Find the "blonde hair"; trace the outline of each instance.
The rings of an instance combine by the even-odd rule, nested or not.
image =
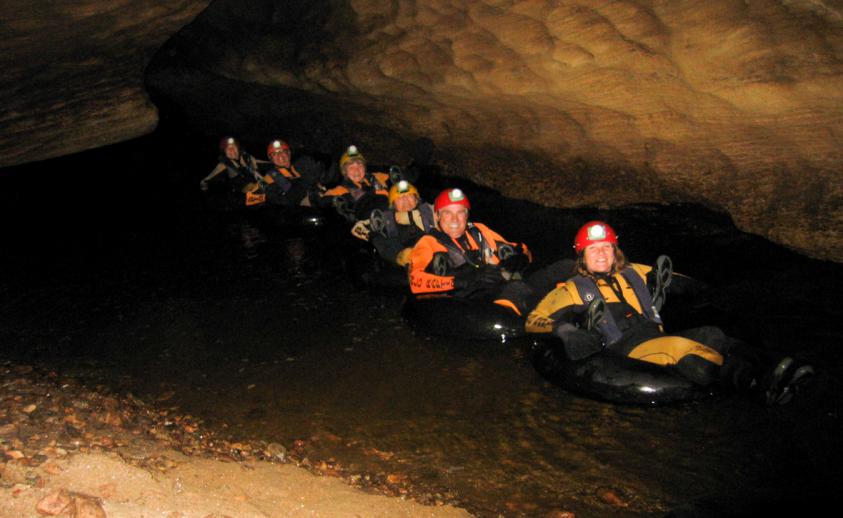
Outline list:
[[[614,261],[610,270],[607,275],[613,275],[622,270],[626,267],[627,263],[625,255],[617,245],[613,245],[614,253]],[[585,255],[585,248],[577,255],[575,267],[578,274],[588,277],[593,277],[594,275],[590,272],[588,270],[585,264],[584,253]]]

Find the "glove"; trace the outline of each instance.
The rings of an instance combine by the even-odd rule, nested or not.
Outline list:
[[[562,340],[565,352],[567,357],[572,360],[578,360],[583,359],[598,353],[603,350],[603,344],[599,337],[594,333],[587,332],[569,323],[562,323],[554,328],[553,334]]]
[[[516,251],[514,254],[505,259],[500,262],[500,268],[512,273],[524,271],[529,266],[530,260],[528,256],[521,251]]]
[[[386,223],[385,218],[383,212],[379,209],[373,209],[369,217],[370,227],[371,231],[382,235],[386,238]]]
[[[496,285],[504,280],[500,268],[493,265],[486,265],[478,269],[480,273],[479,272],[478,282],[485,285]]]
[[[323,166],[311,157],[306,155],[298,158],[294,164],[295,169],[302,175],[302,181],[309,186],[316,184],[325,174],[324,166]]]
[[[400,251],[396,257],[396,263],[400,266],[407,266],[410,262],[413,248],[411,246]]]
[[[454,274],[454,288],[460,290],[466,290],[472,292],[490,287],[504,280],[499,269],[490,265],[479,268],[467,267],[460,270]]]
[[[369,239],[370,228],[368,219],[359,221],[352,227],[351,232],[354,236],[361,240],[368,241]]]
[[[338,213],[349,221],[354,221],[356,220],[353,208],[351,204],[347,198],[343,196],[335,196],[331,201],[332,205]]]

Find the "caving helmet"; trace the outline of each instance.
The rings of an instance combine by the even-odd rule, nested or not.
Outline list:
[[[285,151],[290,152],[290,146],[284,141],[279,139],[271,142],[267,147],[267,154],[268,158],[272,159],[273,155],[279,152]]]
[[[593,243],[604,242],[609,242],[616,246],[618,245],[618,237],[614,229],[604,222],[600,221],[589,221],[580,228],[575,237],[574,246],[576,253],[578,254],[589,245]]]
[[[404,195],[414,195],[418,198],[420,197],[417,188],[405,180],[401,180],[391,187],[388,194],[388,198],[389,206],[392,207],[396,199]]]
[[[225,153],[228,147],[232,146],[236,146],[239,152],[241,148],[239,141],[233,137],[227,136],[221,139],[219,143],[219,148],[222,153]]]
[[[441,209],[450,205],[459,205],[463,206],[467,209],[471,208],[469,201],[461,189],[457,188],[447,189],[441,192],[436,198],[434,202],[434,212],[438,212]]]
[[[345,152],[341,157],[339,161],[340,168],[344,171],[346,165],[352,161],[359,161],[365,165],[366,161],[362,153],[359,152],[358,148],[354,145],[350,145]]]

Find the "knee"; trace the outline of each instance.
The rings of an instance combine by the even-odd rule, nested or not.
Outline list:
[[[689,354],[681,358],[676,365],[677,369],[681,375],[693,383],[704,386],[708,385],[715,381],[718,377],[720,367],[716,364],[702,357],[695,354]]]

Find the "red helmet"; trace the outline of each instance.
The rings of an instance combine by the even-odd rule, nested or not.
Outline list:
[[[593,243],[604,242],[609,242],[617,246],[618,242],[617,235],[613,228],[604,222],[600,221],[589,221],[580,228],[575,237],[574,246],[576,253],[580,252],[589,245]]]
[[[224,153],[229,146],[233,145],[240,149],[240,145],[238,141],[232,137],[228,136],[222,138],[219,143],[219,147],[220,151]]]
[[[461,190],[457,188],[452,189],[447,189],[441,192],[436,198],[434,204],[434,212],[438,212],[441,209],[450,205],[459,205],[463,206],[467,209],[471,208],[470,204],[467,198]]]
[[[290,152],[290,146],[284,141],[279,139],[271,142],[267,147],[267,156],[271,159],[274,154],[283,151]]]

